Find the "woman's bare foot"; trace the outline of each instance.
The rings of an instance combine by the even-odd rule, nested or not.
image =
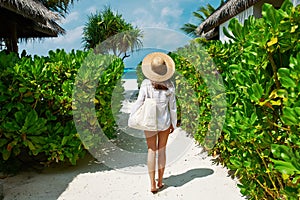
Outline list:
[[[154,180],[151,184],[151,192],[154,194],[158,192],[158,188],[156,187],[156,183]]]
[[[158,192],[158,188],[154,187],[152,187],[151,190],[152,193],[155,194]]]
[[[160,189],[164,187],[164,184],[162,182],[158,182],[157,187]]]

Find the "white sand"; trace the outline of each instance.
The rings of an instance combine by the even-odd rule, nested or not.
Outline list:
[[[137,80],[135,79],[123,79],[124,81],[124,85],[123,83],[124,88],[128,91],[129,90],[136,90],[138,89]]]
[[[184,199],[191,200],[195,199],[212,200],[241,200],[246,198],[241,196],[237,185],[237,181],[232,179],[228,175],[228,170],[221,166],[214,165],[212,161],[213,158],[207,155],[194,141],[191,137],[187,137],[183,130],[178,129],[175,133],[171,134],[167,148],[168,163],[165,172],[165,177],[164,182],[166,187],[154,195],[149,190],[150,184],[145,163],[140,163],[140,158],[134,156],[126,158],[128,162],[120,164],[114,168],[105,166],[104,164],[97,164],[92,157],[88,156],[79,162],[77,166],[65,166],[49,168],[39,173],[32,171],[23,172],[15,176],[4,179],[4,200],[77,200],[127,200],[131,199],[136,200],[159,199],[168,200]],[[125,82],[127,89],[134,90],[136,86],[133,80]],[[127,114],[131,103],[126,99],[123,108],[124,116]],[[118,147],[121,148],[129,145],[126,139],[121,137],[120,141],[124,139],[126,141],[119,143]],[[122,159],[115,156],[114,159]],[[146,148],[144,143],[142,148]]]
[[[148,174],[137,174],[108,169],[104,166],[95,164],[91,162],[91,158],[83,160],[79,166],[66,168],[56,168],[47,170],[41,173],[31,172],[24,172],[16,176],[5,179],[4,186],[4,200],[52,200],[56,199],[63,200],[106,200],[110,199],[115,200],[126,200],[133,199],[137,200],[156,199],[166,199],[171,200],[178,199],[197,200],[195,199],[212,200],[239,200],[246,199],[241,196],[237,187],[237,181],[228,177],[227,170],[221,166],[212,165],[211,157],[206,156],[202,151],[195,143],[186,152],[183,156],[174,163],[166,168],[165,175],[165,189],[154,195],[149,190],[149,181]],[[133,171],[136,166],[129,166]]]

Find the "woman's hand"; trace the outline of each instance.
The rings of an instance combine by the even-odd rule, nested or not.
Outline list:
[[[174,129],[173,125],[171,124],[169,128],[170,132],[170,134],[173,133]]]

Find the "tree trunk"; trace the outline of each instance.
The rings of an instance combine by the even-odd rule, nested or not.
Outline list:
[[[12,23],[10,27],[10,37],[5,39],[5,44],[8,52],[14,52],[18,53],[18,43],[17,30],[16,23]]]

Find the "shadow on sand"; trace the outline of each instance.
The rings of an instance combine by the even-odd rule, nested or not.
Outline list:
[[[193,180],[194,179],[205,177],[213,174],[215,172],[211,169],[207,168],[199,168],[195,169],[192,169],[185,172],[181,174],[176,175],[172,175],[166,178],[164,178],[164,182],[166,187],[178,187],[182,186],[187,183]]]

